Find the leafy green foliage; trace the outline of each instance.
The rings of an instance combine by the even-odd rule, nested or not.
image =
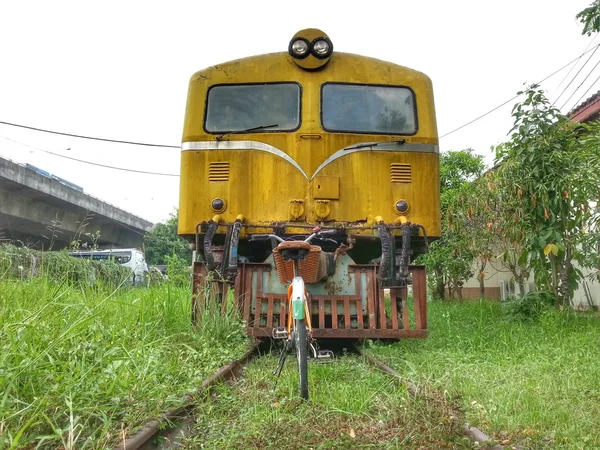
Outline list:
[[[456,199],[461,195],[473,188],[472,182],[481,176],[484,169],[483,156],[474,154],[473,149],[465,149],[467,150],[445,152],[440,155],[440,184],[441,208],[443,214],[456,203]]]
[[[118,290],[79,288],[51,281],[47,276],[22,280],[0,279],[0,419],[3,428],[0,434],[0,448],[77,448],[98,449],[111,448],[122,438],[162,412],[179,405],[178,400],[182,395],[195,389],[220,366],[240,356],[248,345],[242,324],[235,315],[220,315],[217,308],[205,302],[206,311],[200,311],[209,327],[191,325],[191,289],[178,287],[169,282],[153,288]]]
[[[582,246],[585,236],[594,230],[591,225],[598,221],[598,209],[591,204],[598,201],[600,181],[600,154],[597,150],[600,143],[600,124],[596,123],[585,125],[576,124],[550,105],[543,92],[534,86],[525,91],[526,99],[513,108],[514,123],[510,140],[496,148],[497,168],[495,176],[498,194],[504,210],[514,217],[510,238],[518,231],[522,248],[521,262],[532,269],[539,288],[551,290],[563,304],[568,305],[582,273],[573,266],[574,260],[583,266],[591,266],[590,254]],[[548,248],[555,250],[549,253]]]
[[[596,0],[587,8],[586,8],[577,14],[576,17],[583,25],[583,29],[582,34],[586,34],[589,36],[600,31],[600,0]]]
[[[144,247],[146,262],[150,265],[163,265],[168,264],[168,258],[174,255],[190,264],[191,262],[192,253],[187,242],[182,238],[177,235],[178,219],[177,213],[171,215],[169,219],[164,222],[156,224],[152,230],[144,236]]]
[[[462,285],[466,279],[472,276],[472,266],[475,255],[471,245],[472,238],[465,228],[452,227],[453,209],[460,198],[465,196],[474,189],[473,181],[480,176],[484,168],[482,157],[474,154],[472,148],[467,150],[446,152],[440,155],[440,178],[442,221],[442,237],[431,245],[428,253],[420,257],[419,261],[427,266],[430,274],[428,278],[434,285],[436,294],[439,298],[444,298],[446,289],[460,297]]]
[[[512,320],[527,322],[539,320],[543,314],[551,309],[556,301],[556,298],[554,294],[550,292],[531,292],[523,296],[515,298],[511,298],[508,302],[505,309],[506,317]]]
[[[473,182],[472,189],[464,195],[460,196],[452,209],[453,219],[453,227],[458,229],[463,228],[470,236],[469,245],[476,258],[478,272],[477,277],[480,282],[480,294],[483,299],[485,292],[484,279],[486,266],[491,263],[494,258],[500,261],[511,273],[521,292],[526,281],[529,277],[529,272],[522,260],[524,254],[521,229],[513,210],[501,196],[498,187],[498,175],[496,170],[490,170],[483,176]]]

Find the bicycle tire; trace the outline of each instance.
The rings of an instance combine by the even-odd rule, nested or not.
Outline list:
[[[308,383],[308,370],[307,357],[308,345],[305,319],[296,320],[295,334],[296,338],[296,350],[298,363],[299,377],[299,385],[300,397],[306,400],[309,398]]]

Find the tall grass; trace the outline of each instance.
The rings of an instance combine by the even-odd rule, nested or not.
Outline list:
[[[204,327],[193,327],[191,323],[191,289],[167,283],[150,289],[125,289],[80,285],[67,282],[55,282],[43,276],[20,280],[0,278],[0,448],[106,448],[150,418],[175,405],[181,396],[196,386],[219,366],[242,354],[247,344],[240,322],[233,316],[223,316],[205,311]]]
[[[544,310],[537,321],[508,320],[505,307],[497,303],[434,303],[430,304],[429,338],[425,340],[406,340],[392,344],[376,344],[371,350],[418,384],[434,386],[463,408],[470,423],[492,433],[501,441],[520,442],[528,448],[558,448],[581,449],[600,448],[600,376],[600,360],[598,351],[600,343],[600,316],[569,311]]]
[[[42,276],[57,282],[67,282],[73,285],[90,286],[98,283],[102,284],[117,285],[130,278],[131,270],[111,261],[98,261],[81,259],[72,257],[65,251],[50,251],[46,252],[34,250],[26,247],[19,247],[9,243],[0,243],[0,279],[15,279],[22,280],[33,277]]]

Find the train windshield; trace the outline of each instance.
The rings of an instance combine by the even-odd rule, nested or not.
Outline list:
[[[293,83],[273,83],[269,84],[223,85],[214,86],[209,90],[205,118],[205,131],[216,133],[250,130],[254,132],[285,130],[289,131],[297,129],[300,124],[300,85]]]
[[[325,130],[332,131],[356,133],[413,135],[417,130],[417,125],[415,101],[413,91],[407,87],[327,83],[322,86],[322,125]]]

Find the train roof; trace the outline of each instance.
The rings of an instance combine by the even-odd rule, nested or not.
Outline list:
[[[209,85],[223,83],[252,82],[296,81],[306,78],[322,79],[326,81],[341,81],[363,83],[401,84],[425,83],[430,84],[430,79],[426,74],[408,67],[370,57],[348,53],[334,52],[327,64],[317,70],[307,70],[299,67],[287,51],[253,56],[222,63],[196,72],[191,78],[191,82],[204,82]]]

